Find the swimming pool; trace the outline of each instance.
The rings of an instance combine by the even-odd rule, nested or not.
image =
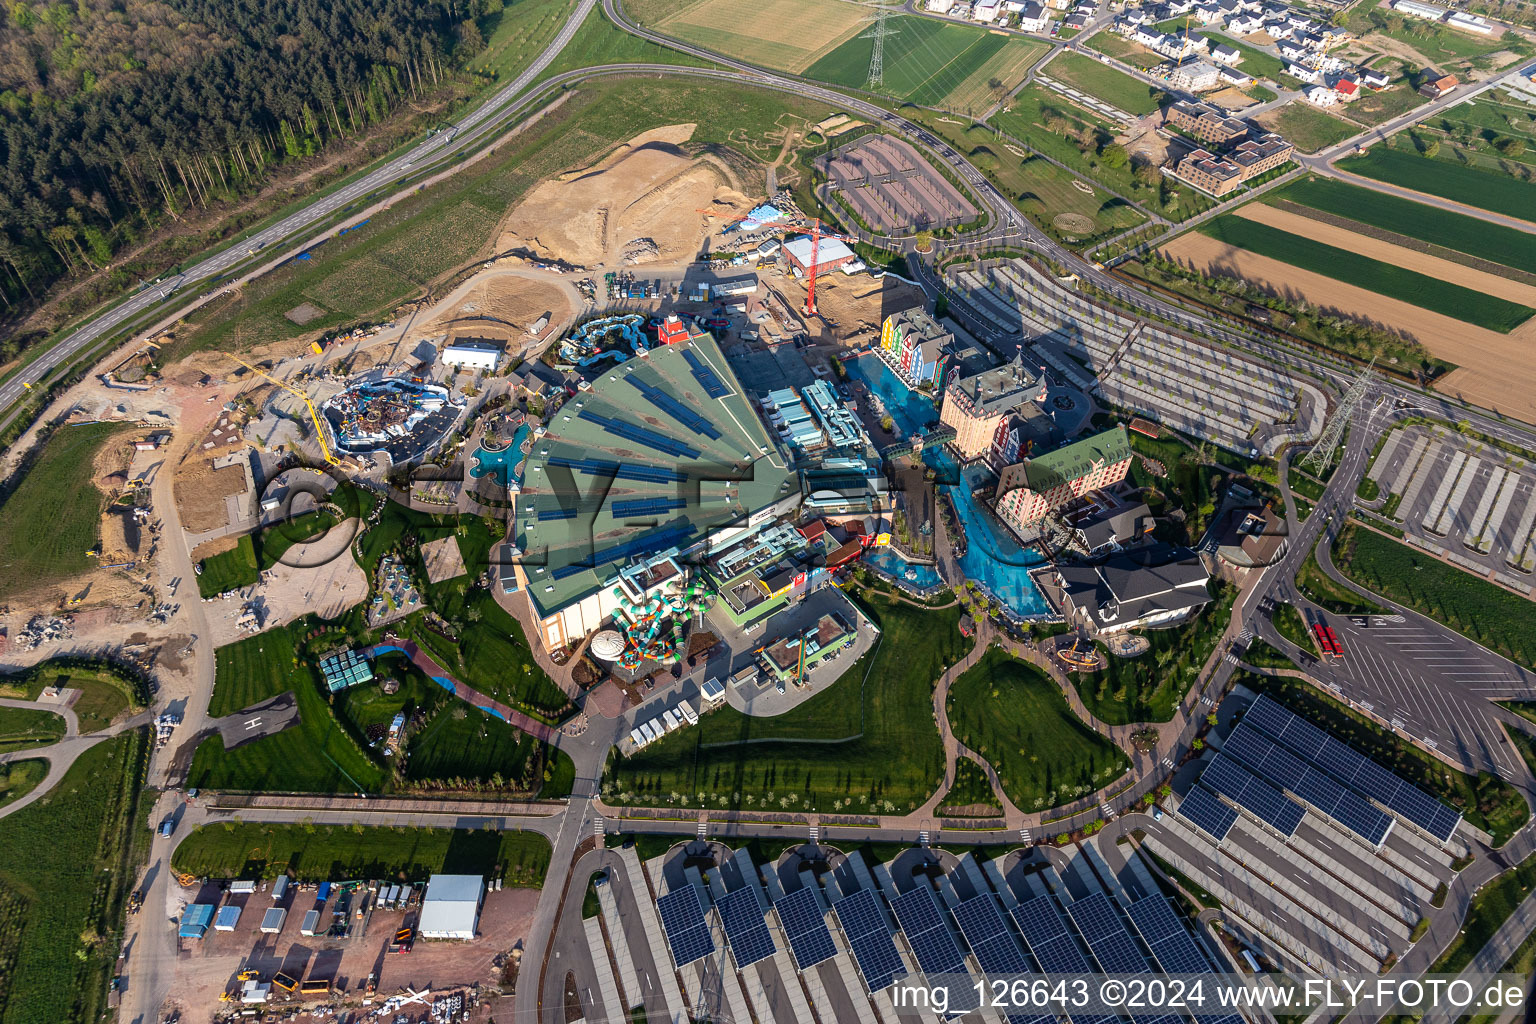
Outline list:
[[[470,469],[471,477],[477,479],[494,473],[495,482],[509,490],[514,483],[521,485],[521,478],[516,472],[516,468],[523,459],[522,445],[531,428],[526,421],[518,427],[509,446],[502,451],[491,451],[481,446],[476,449]]]
[[[943,583],[942,578],[934,565],[922,563],[909,563],[890,547],[876,547],[868,550],[865,556],[865,561],[892,577],[912,587],[925,590]]]
[[[948,450],[941,446],[926,449],[923,456],[926,463],[936,469],[938,480],[952,500],[965,531],[967,550],[959,563],[966,577],[983,585],[1015,615],[1029,617],[1048,614],[1051,609],[1027,572],[1045,560],[1037,551],[1025,549],[991,513],[977,504],[971,492],[996,478],[985,466],[972,466],[962,472]],[[934,405],[924,396],[911,390],[876,355],[867,354],[844,363],[850,375],[864,382],[885,404],[890,415],[906,433],[922,429],[937,416]]]

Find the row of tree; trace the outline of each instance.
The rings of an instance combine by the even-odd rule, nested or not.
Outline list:
[[[0,301],[11,311],[38,301],[62,275],[106,267],[119,250],[159,224],[259,188],[277,165],[315,154],[335,140],[365,132],[409,99],[440,91],[484,40],[476,20],[496,16],[503,0],[59,0],[45,5],[15,0],[0,10]]]

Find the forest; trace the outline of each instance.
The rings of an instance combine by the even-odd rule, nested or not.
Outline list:
[[[482,23],[499,15],[503,0],[7,0],[0,13],[0,315],[32,308],[60,278],[112,266],[114,256],[156,227],[253,192],[281,165],[311,156],[336,140],[360,134],[410,100],[435,95],[450,83],[465,60],[483,48]],[[21,343],[13,336],[0,341],[0,362],[16,357]]]

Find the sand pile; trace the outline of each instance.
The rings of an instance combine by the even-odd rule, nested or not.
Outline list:
[[[659,128],[635,137],[597,165],[540,184],[508,217],[497,245],[501,252],[522,247],[544,256],[586,266],[624,260],[627,253],[635,263],[687,259],[696,254],[710,229],[749,210],[752,201],[738,191],[729,169],[712,158],[694,158],[678,146],[691,138],[695,124]]]

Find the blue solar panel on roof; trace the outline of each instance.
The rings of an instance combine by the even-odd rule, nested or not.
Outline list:
[[[699,458],[699,450],[651,430],[620,419],[605,417],[590,410],[583,410],[578,413],[578,418],[596,424],[607,433],[651,448],[662,453],[685,458]]]
[[[931,978],[935,976],[966,973],[963,955],[940,914],[935,894],[923,884],[919,887],[891,899],[890,903],[920,969]],[[961,1009],[954,997],[961,994],[951,989],[951,1010]]]
[[[1237,812],[1219,801],[1208,791],[1195,785],[1178,805],[1177,814],[1194,825],[1218,843],[1223,841],[1237,819]]]
[[[1013,918],[1030,946],[1044,942],[1067,933],[1067,927],[1058,910],[1054,898],[1045,894],[1017,905],[1011,911]]]
[[[650,498],[615,501],[612,506],[612,516],[617,519],[657,515],[684,508],[687,500],[680,498]]]
[[[820,902],[815,891],[809,888],[803,888],[780,899],[774,905],[798,969],[804,971],[836,955],[836,947],[825,922]]]
[[[1092,973],[1092,967],[1071,934],[1062,934],[1039,944],[1031,943],[1030,947],[1043,972],[1050,974],[1081,974]]]
[[[1304,817],[1303,808],[1254,776],[1235,761],[1219,753],[1203,772],[1199,782],[1226,797],[1286,837],[1293,836]]]
[[[625,379],[639,391],[653,405],[665,412],[686,427],[713,439],[720,439],[720,433],[709,421],[684,405],[662,390],[632,374]]]
[[[729,389],[723,384],[714,370],[703,362],[690,348],[681,353],[690,366],[692,374],[704,389],[707,395],[712,398],[721,398],[731,393]]]
[[[714,943],[706,922],[697,889],[691,885],[686,885],[668,893],[656,902],[675,966],[680,968],[712,954],[714,950]]]
[[[1232,734],[1222,748],[1224,754],[1234,755],[1253,767],[1257,774],[1279,785],[1359,836],[1372,846],[1379,846],[1390,830],[1391,820],[1387,815],[1371,806],[1332,777],[1306,763],[1297,755],[1259,734],[1246,719]]]
[[[1127,912],[1143,939],[1149,943],[1155,943],[1171,935],[1184,933],[1183,925],[1165,897],[1154,896],[1135,902],[1127,907]]]
[[[1095,959],[1105,973],[1138,973],[1147,971],[1146,960],[1136,947],[1113,905],[1101,891],[1068,905],[1068,914],[1082,932]]]
[[[892,940],[888,922],[874,894],[868,890],[859,890],[834,904],[833,910],[853,952],[861,974],[871,992],[881,991],[908,973]]]
[[[568,520],[576,517],[578,510],[574,508],[567,509],[555,508],[548,508],[537,511],[537,518],[539,522],[549,521]]]
[[[774,955],[776,946],[764,920],[764,912],[755,888],[749,886],[730,893],[715,903],[730,949],[739,971]]]

